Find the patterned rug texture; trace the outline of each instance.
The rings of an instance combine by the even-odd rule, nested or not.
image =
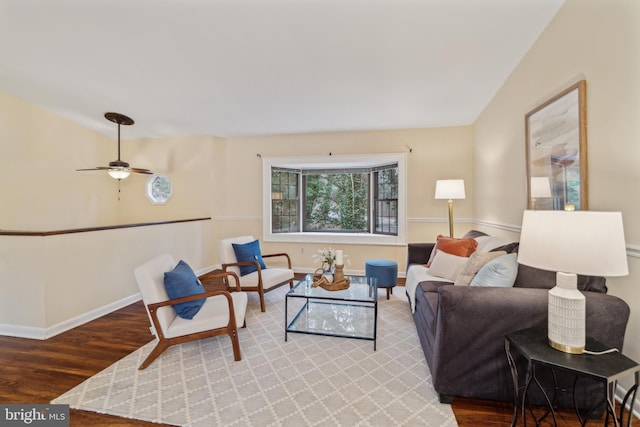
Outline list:
[[[212,427],[217,426],[435,426],[439,427],[458,426],[450,406],[440,403],[430,381],[430,374],[421,349],[403,288],[396,288],[396,294],[386,301],[383,290],[379,290],[377,351],[373,350],[373,341],[290,333],[286,343],[284,339],[284,322],[285,295],[289,288],[285,286],[266,294],[267,310],[261,313],[256,293],[250,293],[246,327],[239,331],[242,360],[234,363],[230,340],[227,335],[171,347],[144,371],[137,369],[155,343],[149,343],[57,398],[52,403],[69,404],[72,408],[171,425]],[[289,302],[289,320],[294,315],[293,310],[301,305]]]

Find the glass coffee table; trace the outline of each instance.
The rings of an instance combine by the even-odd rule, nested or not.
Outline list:
[[[377,279],[358,276],[346,276],[351,280],[350,287],[344,290],[328,291],[319,286],[313,287],[313,274],[308,274],[286,294],[285,305],[285,342],[289,333],[299,333],[368,340],[374,341],[374,352],[376,349],[377,323]],[[291,321],[289,321],[290,299],[303,299],[302,305],[298,309],[294,307],[292,311],[296,313]]]

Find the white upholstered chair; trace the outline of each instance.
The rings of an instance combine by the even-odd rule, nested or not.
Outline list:
[[[245,317],[247,302],[247,294],[243,292],[214,291],[171,300],[168,295],[164,285],[164,273],[173,270],[176,265],[175,261],[169,254],[164,254],[150,260],[135,269],[135,275],[151,324],[151,332],[156,336],[158,341],[155,347],[139,368],[144,369],[148,366],[169,346],[195,340],[203,339],[227,333],[231,339],[235,361],[241,360],[240,348],[238,338],[237,326],[245,325]],[[187,319],[179,316],[171,305],[196,300],[206,297],[206,301],[192,319]],[[220,273],[220,277],[236,276],[232,273]]]
[[[252,236],[243,236],[230,238],[219,241],[219,254],[223,270],[229,272],[235,273],[239,278],[242,291],[257,292],[260,300],[261,312],[265,311],[264,293],[276,288],[287,283],[293,288],[294,271],[291,268],[291,260],[287,253],[265,254],[261,254],[261,258],[273,258],[280,257],[283,265],[274,267],[262,268],[257,260],[239,262],[232,244],[247,244],[257,240]],[[251,266],[256,270],[248,274],[241,275],[240,266]]]

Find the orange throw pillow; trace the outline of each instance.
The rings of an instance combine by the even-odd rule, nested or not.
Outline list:
[[[478,242],[473,238],[453,238],[442,235],[438,235],[434,249],[426,266],[429,267],[437,251],[441,250],[446,253],[458,256],[468,257],[477,250]]]

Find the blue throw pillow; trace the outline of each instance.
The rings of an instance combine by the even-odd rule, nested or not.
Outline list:
[[[258,239],[244,244],[238,244],[232,243],[233,248],[238,262],[257,261],[259,264],[261,269],[265,269],[267,268],[263,261]],[[243,276],[251,273],[257,271],[255,264],[244,266],[240,266],[240,274]]]
[[[514,284],[518,270],[517,253],[508,254],[500,256],[488,262],[482,267],[471,281],[470,286],[499,287],[512,287]]]
[[[178,298],[205,293],[204,288],[191,268],[187,263],[181,260],[172,271],[164,273],[164,283],[165,289],[170,299]],[[207,299],[197,299],[199,300],[190,301],[173,305],[173,307],[179,316],[186,319],[192,319],[198,312]]]

